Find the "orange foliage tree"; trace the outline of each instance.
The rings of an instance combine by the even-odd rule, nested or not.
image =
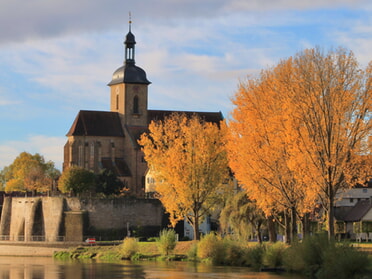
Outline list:
[[[295,216],[305,213],[311,209],[316,199],[321,201],[327,211],[329,237],[334,235],[334,221],[333,210],[335,194],[339,190],[350,185],[351,178],[355,176],[358,155],[366,154],[367,139],[371,132],[371,65],[364,71],[359,68],[354,56],[342,49],[324,54],[318,49],[310,49],[281,62],[275,67],[262,72],[259,78],[249,80],[241,85],[233,100],[235,106],[229,126],[228,145],[230,164],[237,177],[245,186],[250,197],[256,199],[258,204],[268,213],[273,210],[290,210],[292,217],[292,228],[294,228]]]
[[[42,155],[36,153],[33,155],[26,152],[22,152],[13,162],[12,164],[6,167],[2,170],[3,182],[3,186],[7,192],[16,191],[30,191],[45,192],[51,189],[53,181],[59,177],[60,173],[54,166],[54,163],[50,161],[46,162]]]
[[[149,133],[142,135],[139,141],[150,169],[154,175],[156,182],[155,189],[159,198],[170,216],[171,225],[175,226],[178,221],[186,218],[193,228],[195,239],[199,239],[199,225],[205,216],[208,215],[221,198],[227,189],[224,183],[228,177],[228,164],[221,131],[217,125],[203,120],[195,114],[190,118],[183,114],[174,114],[162,121],[152,122],[149,127]]]
[[[301,142],[295,134],[296,130],[300,125],[296,118],[289,117],[294,112],[289,97],[281,93],[287,91],[287,85],[291,78],[291,61],[283,61],[276,68],[261,72],[261,77],[255,80],[249,80],[246,84],[242,83],[233,101],[236,106],[232,113],[232,118],[229,122],[229,129],[226,133],[227,137],[227,146],[230,165],[236,176],[247,192],[249,197],[256,201],[257,205],[269,216],[283,213],[286,221],[286,238],[289,243],[297,234],[297,216],[301,217],[312,209],[316,196],[316,192],[313,187],[305,187],[308,183],[306,174],[308,169],[305,159],[300,152]]]

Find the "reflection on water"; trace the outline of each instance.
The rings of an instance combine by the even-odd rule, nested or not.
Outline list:
[[[141,262],[136,264],[125,261],[114,263],[91,261],[61,261],[51,258],[29,257],[0,257],[0,279],[83,279],[128,278],[151,279],[189,279],[193,278],[208,279],[243,278],[256,279],[283,279],[287,278],[298,279],[301,277],[291,277],[281,276],[274,274],[252,272],[249,268],[229,267],[216,267],[200,264],[177,262]]]

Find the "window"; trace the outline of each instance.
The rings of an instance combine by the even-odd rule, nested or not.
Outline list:
[[[120,109],[119,108],[119,94],[117,94],[116,97],[116,110]]]
[[[139,103],[138,96],[135,96],[133,100],[133,112],[134,114],[138,114],[139,112]]]

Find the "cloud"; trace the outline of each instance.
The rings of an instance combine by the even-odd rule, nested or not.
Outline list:
[[[43,156],[46,161],[52,161],[55,163],[55,167],[61,170],[62,169],[63,155],[63,146],[66,141],[66,137],[50,137],[42,135],[33,135],[28,137],[23,141],[6,141],[0,143],[0,169],[11,164],[14,160],[20,153],[25,151],[33,154],[38,153]]]
[[[237,13],[253,15],[258,12],[273,12],[287,10],[311,10],[323,8],[336,9],[340,7],[353,8],[357,6],[364,7],[370,5],[368,0],[317,0],[309,1],[287,0],[206,0],[202,1],[190,0],[144,0],[140,1],[136,0],[78,0],[51,1],[39,0],[28,1],[16,0],[3,0],[0,5],[0,26],[7,26],[0,29],[0,43],[23,42],[30,39],[57,37],[63,35],[90,32],[100,32],[104,30],[125,30],[128,19],[128,12],[132,12],[134,21],[140,25],[152,25],[165,23],[172,26],[174,22],[190,22],[202,19],[218,18]]]

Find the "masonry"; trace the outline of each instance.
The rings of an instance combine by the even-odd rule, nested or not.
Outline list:
[[[26,242],[35,241],[55,242],[59,241],[78,242],[83,241],[85,236],[112,238],[122,239],[130,232],[141,229],[144,234],[150,234],[160,230],[163,224],[164,216],[164,212],[161,204],[158,200],[118,198],[112,199],[86,199],[59,197],[6,197],[3,203],[0,222],[0,240],[17,241],[22,241]]]

